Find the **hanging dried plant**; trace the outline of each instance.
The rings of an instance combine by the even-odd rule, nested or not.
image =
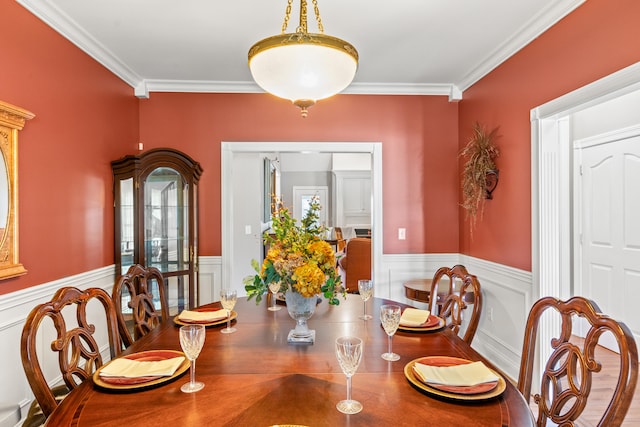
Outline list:
[[[466,158],[462,175],[462,189],[463,197],[462,206],[466,211],[467,217],[470,221],[472,232],[478,217],[482,218],[483,210],[486,197],[487,179],[487,172],[495,170],[496,166],[493,160],[499,156],[499,149],[492,143],[497,136],[498,126],[487,134],[482,126],[476,122],[473,127],[473,134],[465,147],[460,153],[460,157]]]

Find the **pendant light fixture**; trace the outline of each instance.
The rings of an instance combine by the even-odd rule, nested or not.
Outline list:
[[[269,37],[255,43],[248,52],[249,68],[256,83],[267,92],[279,97],[290,100],[301,109],[302,117],[306,117],[308,113],[307,109],[319,100],[332,96],[342,91],[353,81],[358,65],[358,52],[349,42],[325,34],[316,0],[312,0],[319,33],[309,33],[307,26],[307,0],[300,0],[300,18],[299,25],[295,33],[286,33],[292,7],[293,0],[288,0],[281,34]]]

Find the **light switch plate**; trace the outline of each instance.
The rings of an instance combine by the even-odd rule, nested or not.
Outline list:
[[[398,231],[398,239],[401,240],[405,240],[406,238],[406,229],[404,228],[399,228]]]

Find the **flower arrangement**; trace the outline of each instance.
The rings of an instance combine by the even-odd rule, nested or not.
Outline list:
[[[346,291],[336,270],[336,258],[332,247],[320,237],[325,232],[325,227],[318,224],[320,205],[318,199],[313,197],[308,210],[299,225],[290,212],[280,201],[276,202],[276,210],[272,218],[273,235],[265,234],[265,243],[269,243],[269,250],[261,266],[256,259],[252,260],[252,266],[258,274],[245,277],[243,281],[249,300],[255,296],[258,304],[269,289],[269,284],[280,283],[280,292],[285,292],[290,289],[306,297],[312,297],[321,293],[332,305],[339,305],[338,294],[346,295]]]

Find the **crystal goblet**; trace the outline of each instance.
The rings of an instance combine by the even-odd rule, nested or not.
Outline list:
[[[195,381],[195,362],[201,351],[204,343],[206,334],[204,325],[192,324],[194,325],[186,325],[181,327],[179,333],[181,347],[185,355],[190,362],[190,381],[181,386],[181,391],[187,393],[191,393],[199,391],[204,387],[204,383]]]
[[[359,316],[359,318],[364,320],[368,320],[372,318],[372,316],[366,313],[366,308],[367,302],[373,294],[373,280],[358,280],[358,288],[360,296],[363,300],[364,308],[363,315]]]
[[[399,355],[392,352],[392,338],[399,326],[401,315],[401,306],[390,304],[381,305],[380,317],[382,325],[388,336],[388,351],[380,356],[387,361],[396,361],[400,359]]]
[[[339,401],[336,406],[339,411],[346,414],[354,414],[360,412],[363,407],[361,403],[351,398],[351,378],[357,370],[362,358],[363,344],[361,338],[350,336],[344,336],[336,339],[335,348],[336,354],[339,364],[347,379],[347,399]]]
[[[236,328],[230,326],[231,316],[231,312],[236,304],[237,298],[237,291],[229,289],[223,289],[220,294],[222,307],[227,310],[227,327],[221,330],[221,333],[229,334],[235,332],[236,332]]]
[[[276,305],[276,296],[279,291],[281,286],[280,282],[270,282],[268,285],[269,290],[271,293],[271,304],[268,308],[269,311],[276,311],[281,310],[281,307]]]

